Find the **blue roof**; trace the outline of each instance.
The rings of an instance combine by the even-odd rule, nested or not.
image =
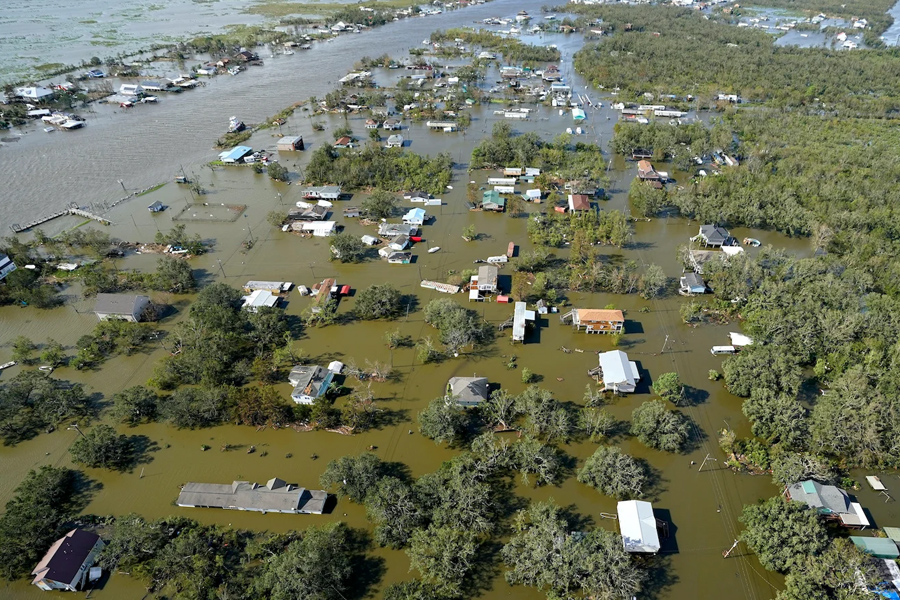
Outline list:
[[[221,157],[222,161],[229,160],[238,160],[251,153],[253,148],[246,146],[237,146],[229,152]]]
[[[424,219],[426,212],[424,209],[418,208],[414,208],[407,213],[406,218],[415,218]]]

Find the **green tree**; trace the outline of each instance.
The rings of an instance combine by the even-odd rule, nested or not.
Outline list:
[[[351,587],[356,557],[354,551],[351,531],[342,523],[338,522],[318,527],[307,528],[300,539],[291,542],[282,550],[271,554],[264,562],[261,573],[254,583],[257,597],[265,597],[274,600],[295,600],[301,598],[312,600],[343,600]]]
[[[762,566],[769,570],[785,572],[802,563],[805,557],[815,556],[824,550],[828,543],[828,536],[816,513],[802,503],[786,501],[779,496],[771,498],[757,504],[744,506],[740,519],[745,528],[740,537],[756,554]]]
[[[6,383],[0,384],[0,435],[6,444],[14,444],[37,435],[41,431],[52,428],[69,419],[89,416],[92,412],[92,404],[81,385],[50,377],[36,370],[22,371]]]
[[[593,442],[598,442],[610,435],[615,429],[617,425],[617,421],[614,416],[604,409],[596,407],[586,407],[581,411],[580,428]]]
[[[745,415],[751,422],[753,434],[770,442],[779,442],[790,448],[796,448],[804,446],[808,439],[808,425],[806,421],[806,411],[799,401],[783,393],[777,393],[767,389],[758,388],[751,390],[751,397],[744,401],[742,408]]]
[[[425,507],[415,488],[395,477],[382,477],[368,494],[365,501],[367,516],[375,525],[375,540],[382,546],[401,548],[407,545],[412,534],[425,523],[426,517]]]
[[[267,165],[267,173],[272,180],[279,181],[287,181],[289,177],[288,170],[284,166],[277,162],[269,162]]]
[[[781,452],[774,457],[772,463],[772,478],[774,484],[784,487],[809,479],[813,479],[823,482],[833,482],[837,479],[834,467],[821,457],[807,453]]]
[[[187,293],[194,289],[197,284],[190,266],[186,260],[170,256],[161,257],[157,262],[157,269],[151,280],[151,287],[156,290],[165,291],[175,293]]]
[[[467,421],[464,411],[457,406],[453,398],[440,397],[432,400],[425,409],[418,414],[418,419],[421,433],[439,444],[445,442],[452,443],[458,440],[465,430]]]
[[[129,388],[112,395],[112,414],[118,421],[134,425],[138,424],[146,420],[151,421],[155,418],[159,399],[158,395],[151,389],[140,385]]]
[[[655,264],[650,264],[641,276],[638,283],[638,291],[642,298],[647,299],[652,299],[662,295],[667,284],[667,279],[661,267]]]
[[[33,354],[37,350],[37,346],[28,338],[22,335],[15,337],[12,343],[12,360],[26,364],[31,362]]]
[[[676,372],[668,372],[660,375],[655,379],[652,385],[653,391],[663,399],[671,402],[677,406],[683,402],[684,398],[684,386]]]
[[[366,259],[369,253],[369,248],[361,239],[354,235],[342,232],[330,237],[330,245],[333,258],[343,263],[356,263],[361,262]]]
[[[723,363],[724,378],[729,391],[738,396],[749,397],[754,387],[776,391],[783,391],[794,397],[799,390],[802,379],[802,370],[798,359],[775,345],[765,345],[753,344],[736,355],[728,357]]]
[[[594,598],[606,600],[630,597],[639,591],[644,575],[624,550],[620,535],[604,529],[575,530],[563,510],[551,501],[534,503],[527,509],[518,513],[513,524],[513,534],[500,553],[509,568],[505,575],[509,583],[535,587],[546,592],[549,598]]]
[[[158,412],[161,418],[172,423],[178,427],[191,429],[215,425],[220,423],[228,417],[227,407],[231,392],[228,388],[220,387],[182,387],[158,402]]]
[[[631,184],[628,197],[631,204],[637,214],[646,217],[652,217],[657,215],[667,204],[667,194],[665,190],[655,188],[650,184],[635,177]]]
[[[689,423],[686,417],[674,411],[667,410],[665,404],[662,400],[651,400],[644,403],[633,411],[631,431],[642,443],[650,447],[670,452],[680,452],[690,436]]]
[[[354,311],[360,319],[367,319],[395,318],[403,312],[403,302],[404,298],[400,291],[390,283],[375,284],[359,292],[356,297]]]
[[[133,462],[134,450],[131,442],[125,435],[117,435],[116,430],[109,426],[101,424],[94,427],[86,434],[80,435],[70,447],[70,453],[74,462],[96,468],[104,468],[116,470],[124,470]]]
[[[477,234],[475,226],[472,223],[463,230],[462,234],[462,238],[466,241],[472,241],[477,239]]]
[[[563,456],[557,448],[543,443],[534,437],[527,435],[513,445],[514,463],[521,474],[523,483],[529,484],[533,474],[536,485],[554,485],[559,483],[564,469]]]
[[[385,466],[376,455],[367,452],[356,456],[346,456],[330,461],[320,479],[320,484],[324,487],[332,489],[336,488],[338,497],[347,497],[351,500],[361,504],[366,502],[369,494],[375,491],[377,483],[385,473]]]
[[[410,559],[411,568],[417,569],[425,582],[435,585],[438,592],[455,598],[462,594],[467,577],[474,567],[475,557],[480,544],[476,533],[468,530],[459,530],[448,527],[432,527],[426,530],[418,529],[413,532],[407,554]]]
[[[629,455],[624,453],[617,447],[599,447],[587,460],[577,476],[578,481],[591,486],[601,493],[621,500],[643,496],[643,487],[647,480],[646,470],[639,462]]]
[[[797,563],[793,565],[785,580],[785,589],[776,596],[777,600],[805,600],[811,598],[851,600],[864,600],[873,596],[871,591],[883,579],[875,563],[875,559],[861,550],[849,540],[839,538],[833,540],[824,552],[814,556],[806,555]]]
[[[361,212],[374,219],[386,219],[392,217],[397,211],[399,204],[399,199],[388,191],[381,189],[375,189],[369,196],[362,200],[360,207]]]
[[[49,339],[46,344],[40,356],[42,362],[54,368],[55,368],[63,364],[66,361],[64,347],[60,343],[53,339]]]
[[[10,580],[27,575],[62,531],[63,525],[77,513],[76,496],[76,472],[71,469],[43,466],[36,470],[31,470],[15,489],[13,497],[6,505],[5,513],[0,517],[0,574]]]

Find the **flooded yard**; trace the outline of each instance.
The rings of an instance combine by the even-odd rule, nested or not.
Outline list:
[[[434,133],[420,123],[403,123],[408,150],[422,154],[449,153],[455,162],[451,189],[444,190],[441,207],[427,207],[435,219],[425,225],[411,265],[395,265],[376,259],[356,265],[331,262],[327,238],[302,238],[274,227],[265,218],[270,211],[287,209],[300,200],[299,185],[276,183],[247,167],[202,167],[216,153],[208,148],[232,112],[253,121],[331,87],[281,69],[280,76],[267,68],[259,84],[294,85],[292,90],[277,89],[262,107],[259,93],[225,79],[195,93],[221,95],[224,99],[213,115],[199,113],[197,130],[187,128],[188,115],[140,116],[129,133],[150,140],[142,151],[154,155],[146,174],[140,168],[140,152],[129,152],[126,166],[109,169],[101,189],[122,172],[139,181],[175,171],[174,161],[158,157],[185,137],[186,172],[207,191],[196,198],[187,186],[173,183],[111,209],[109,235],[141,243],[172,227],[172,217],[184,209],[201,212],[206,205],[241,204],[247,209],[233,221],[190,222],[187,229],[211,244],[211,251],[190,261],[201,282],[223,281],[237,288],[249,280],[287,281],[310,286],[330,276],[357,291],[385,281],[418,298],[408,315],[391,322],[362,322],[305,329],[295,344],[312,364],[388,362],[398,375],[395,380],[373,384],[376,399],[391,423],[356,436],[230,425],[183,431],[167,425],[117,426],[122,434],[145,436],[153,445],[149,462],[125,474],[86,468],[87,475],[100,485],[85,513],[121,515],[134,511],[150,519],[176,514],[202,521],[255,530],[284,531],[340,519],[353,527],[370,528],[363,507],[342,499],[332,514],[319,516],[246,513],[174,506],[181,485],[188,481],[226,483],[236,479],[262,482],[276,476],[314,490],[328,461],[370,449],[384,460],[406,463],[414,477],[430,472],[459,451],[439,446],[419,434],[416,414],[443,391],[448,377],[479,375],[517,394],[525,388],[518,371],[505,368],[510,354],[542,378],[539,384],[561,400],[581,403],[599,352],[613,349],[610,338],[577,332],[553,314],[541,315],[523,344],[512,344],[507,329],[490,348],[434,364],[420,364],[411,348],[388,350],[384,335],[396,329],[415,340],[436,333],[423,319],[422,306],[443,294],[418,286],[423,279],[440,281],[475,266],[474,261],[500,254],[514,241],[520,256],[534,249],[525,234],[528,217],[469,211],[465,199],[469,181],[484,187],[488,172],[466,170],[473,146],[502,118],[489,105],[472,110],[472,126],[464,133]],[[721,556],[738,536],[741,506],[780,493],[767,476],[738,475],[725,468],[716,431],[728,426],[744,437],[750,433],[739,399],[708,378],[710,369],[721,370],[722,357],[710,355],[710,347],[727,343],[729,331],[739,331],[741,324],[686,326],[678,313],[682,301],[671,284],[669,295],[649,302],[633,295],[569,293],[566,306],[600,308],[610,304],[626,312],[626,331],[619,347],[638,363],[642,377],[637,393],[616,400],[608,409],[618,420],[628,420],[633,409],[652,397],[649,386],[657,375],[674,370],[691,390],[692,405],[682,410],[694,421],[695,446],[685,455],[652,451],[627,435],[611,440],[626,452],[649,462],[660,479],[652,498],[658,516],[666,515],[670,533],[656,562],[665,569],[653,587],[654,597],[674,600],[725,597],[736,600],[774,598],[781,578],[764,570],[743,546],[725,561]],[[46,311],[8,306],[0,308],[0,362],[7,360],[11,340],[22,334],[41,344],[51,337],[70,348],[96,325],[91,302],[72,289],[66,306]],[[600,247],[609,260],[659,264],[672,283],[683,273],[676,249],[697,233],[700,223],[672,217],[635,222],[632,241],[623,249]],[[79,433],[62,428],[13,447],[0,447],[0,502],[6,502],[29,469],[44,465],[70,465],[68,449]],[[113,358],[93,372],[60,367],[53,376],[81,383],[105,402],[117,391],[146,382],[166,350],[160,345],[132,356]],[[603,107],[587,109],[586,133],[573,139],[600,144],[609,163],[610,199],[597,202],[601,211],[628,211],[627,189],[636,173],[635,165],[607,153],[618,113],[609,108],[614,97],[601,97],[588,92]],[[283,134],[304,136],[306,151],[279,155],[291,172],[303,171],[313,150],[334,140],[332,131],[346,125],[366,144],[365,115],[309,115],[299,110],[280,128]],[[617,502],[576,481],[574,474],[557,487],[534,488],[517,483],[515,494],[534,500],[552,498],[593,519],[596,526],[617,530],[616,522],[600,515],[615,512]],[[525,121],[509,122],[517,133],[532,131],[549,140],[573,125],[571,115],[540,107]],[[544,35],[522,41],[559,45],[565,75],[575,91],[587,85],[571,69],[571,56],[583,43],[579,36]],[[809,242],[768,231],[734,229],[734,238],[752,237],[797,255],[811,255]],[[324,76],[336,81],[350,67],[366,44],[338,40]],[[404,552],[378,548],[387,570],[378,588],[412,577]],[[116,573],[93,598],[143,598],[142,584]],[[500,573],[482,598],[536,600],[545,596],[532,588],[507,586]],[[512,305],[494,302],[468,303],[464,293],[451,296],[497,326],[512,314]],[[878,522],[900,520],[900,509],[865,489],[857,495]],[[157,326],[168,331],[184,316],[192,296],[153,295],[175,309]],[[335,203],[332,218],[356,236],[375,231],[341,215],[343,207],[358,206],[363,194]],[[116,261],[117,269],[153,270],[158,255],[132,254]],[[0,583],[0,597],[40,598],[39,591],[24,582]],[[292,290],[285,304],[286,314],[298,320],[312,300]],[[587,441],[561,448],[580,464],[598,447]],[[254,148],[275,150],[274,131],[262,130],[246,143]],[[503,0],[476,9],[479,15],[507,12],[514,3]],[[65,217],[44,228],[49,234],[78,224],[75,217]],[[408,43],[394,38],[370,54],[401,51]],[[512,265],[500,270],[500,286],[509,289]],[[460,234],[471,224],[481,236],[466,243]],[[407,39],[421,40],[426,26],[416,22]],[[338,315],[354,309],[353,295],[340,301]],[[151,214],[145,207],[156,200],[170,208]],[[375,79],[387,82],[399,74],[381,69]],[[0,383],[16,375],[21,366],[0,372]],[[109,135],[114,125],[99,118],[97,128]],[[287,401],[291,387],[285,382],[277,387]],[[326,123],[325,131],[315,131],[313,122]],[[527,205],[529,215],[546,205]],[[552,251],[565,259],[567,248]],[[175,111],[190,111],[189,102]],[[347,379],[349,388],[363,385]],[[251,444],[261,452],[246,453]]]

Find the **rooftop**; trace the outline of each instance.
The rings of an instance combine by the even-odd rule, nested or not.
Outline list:
[[[235,481],[231,484],[216,484],[189,482],[184,485],[176,503],[180,506],[226,508],[230,509],[281,512],[300,512],[322,514],[328,493],[317,490],[310,490],[290,484],[279,478],[271,478],[265,486],[245,481]]]
[[[78,529],[73,529],[53,544],[32,572],[35,577],[34,582],[44,579],[67,583],[73,582],[80,568],[100,538],[97,534]]]
[[[824,513],[849,514],[853,512],[849,497],[845,491],[832,485],[827,485],[811,480],[806,480],[789,486],[788,491],[791,500],[802,502]]]
[[[489,380],[485,377],[453,377],[448,380],[447,387],[448,396],[455,397],[458,405],[465,406],[474,406],[479,404],[487,399]]]
[[[651,503],[644,501],[631,500],[618,502],[617,507],[618,520],[625,550],[629,552],[654,553],[660,551],[660,545],[656,523]]]
[[[598,322],[603,321],[620,322],[624,322],[624,316],[621,310],[613,309],[577,309],[577,314],[580,322]]]
[[[94,308],[94,312],[100,314],[131,316],[144,300],[149,301],[149,297],[139,295],[99,293],[96,297]]]

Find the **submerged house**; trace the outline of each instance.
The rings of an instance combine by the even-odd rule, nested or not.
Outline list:
[[[53,544],[32,572],[33,577],[32,584],[45,591],[59,590],[68,591],[76,591],[84,585],[89,570],[104,547],[104,543],[97,534],[78,529],[73,529]]]
[[[599,367],[602,374],[603,390],[608,390],[617,393],[631,393],[635,391],[637,383],[641,378],[635,361],[630,361],[626,352],[617,350],[599,353]]]
[[[0,254],[0,280],[3,280],[6,276],[15,271],[17,267],[13,261],[8,256],[4,254]]]
[[[457,405],[463,407],[472,407],[477,406],[488,399],[489,380],[485,377],[452,377],[447,382],[445,398],[450,399],[454,399]]]
[[[813,480],[806,480],[787,487],[786,492],[789,499],[793,501],[802,502],[828,519],[838,521],[845,527],[863,529],[870,524],[860,503],[852,502],[846,491],[835,486],[823,484]]]
[[[680,283],[679,292],[683,294],[702,294],[706,292],[707,285],[702,278],[696,273],[685,273],[680,279]]]
[[[294,514],[323,514],[328,495],[324,490],[308,490],[295,484],[289,484],[279,478],[271,478],[265,486],[245,481],[235,481],[230,484],[215,484],[188,482],[183,486],[176,503],[180,507],[222,508],[228,510],[240,510],[266,513],[271,512]]]
[[[97,295],[93,311],[101,321],[115,319],[136,322],[143,320],[146,312],[151,307],[151,302],[149,296],[138,295],[101,293]]]
[[[498,190],[488,190],[483,193],[481,208],[486,211],[504,212],[506,201],[500,194]]]
[[[304,142],[302,136],[284,136],[277,141],[276,148],[279,151],[291,151],[304,150]]]
[[[421,208],[411,208],[402,218],[402,222],[407,225],[420,226],[424,224],[428,217],[425,210]]]
[[[588,196],[584,194],[570,194],[568,197],[568,211],[571,213],[586,211],[590,211],[591,207],[590,200]]]
[[[514,341],[524,342],[525,337],[528,324],[533,324],[535,320],[536,315],[534,310],[527,310],[526,302],[518,301],[514,305],[514,309],[512,339]]]
[[[645,501],[632,500],[617,502],[617,520],[619,524],[624,547],[627,552],[636,553],[657,553],[661,548],[656,520],[654,516],[651,503]]]
[[[298,365],[293,368],[289,375],[289,382],[295,387],[290,397],[298,404],[312,404],[317,397],[323,396],[334,377],[333,372],[316,365]]]

